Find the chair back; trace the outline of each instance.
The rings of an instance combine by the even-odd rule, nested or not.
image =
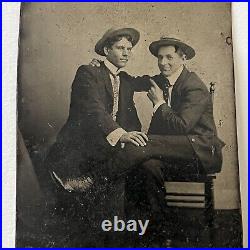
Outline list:
[[[210,82],[210,92],[212,100],[213,103],[214,101],[214,95],[216,82]]]

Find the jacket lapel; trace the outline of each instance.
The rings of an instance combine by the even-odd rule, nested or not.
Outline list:
[[[126,105],[126,102],[128,102],[128,98],[129,88],[127,82],[127,81],[124,76],[122,71],[119,75],[120,75],[120,79],[119,96],[119,104],[118,113],[123,113],[123,110]]]
[[[113,100],[113,89],[110,77],[109,71],[103,62],[102,62],[100,67],[102,80],[105,86],[106,90]]]
[[[176,82],[173,87],[171,98],[171,107],[173,107],[173,108],[177,105],[178,101],[179,93],[178,95],[179,91],[179,88],[182,84],[186,78],[189,72],[185,66],[182,72],[178,78]]]

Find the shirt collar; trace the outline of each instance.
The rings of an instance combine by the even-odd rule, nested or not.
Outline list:
[[[171,86],[173,86],[181,74],[184,68],[183,64],[179,69],[170,76],[167,77],[167,79],[168,79]]]
[[[120,73],[120,69],[119,69],[113,64],[106,59],[104,61],[105,66],[108,68],[112,75],[116,75]]]

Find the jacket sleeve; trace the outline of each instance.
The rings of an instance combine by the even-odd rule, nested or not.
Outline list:
[[[71,102],[70,112],[77,112],[76,116],[77,116],[81,123],[87,123],[89,128],[91,129],[93,128],[101,130],[105,136],[106,136],[116,129],[120,127],[112,118],[112,115],[106,110],[105,105],[99,94],[98,87],[100,87],[93,72],[86,66],[81,66],[77,71],[75,78],[72,85]]]
[[[153,79],[157,84],[160,88],[162,86],[164,81],[165,81],[164,77],[162,75],[158,75],[152,76],[146,75],[135,77],[133,77],[128,75],[128,77],[130,77],[130,80],[133,86],[134,91],[137,92],[148,91],[152,85],[150,81],[150,79]]]
[[[127,74],[127,73],[122,71],[120,74],[123,77],[130,83],[130,85],[134,92],[139,92],[148,91],[151,85],[149,80],[150,78],[151,77],[147,75],[135,77]]]
[[[155,113],[152,119],[156,119],[168,129],[175,132],[177,134],[188,134],[193,128],[199,120],[207,106],[210,97],[209,93],[206,88],[203,84],[199,84],[195,86],[189,86],[182,91],[181,102],[179,109],[178,107],[178,112],[175,111],[170,107],[166,103],[161,105]]]

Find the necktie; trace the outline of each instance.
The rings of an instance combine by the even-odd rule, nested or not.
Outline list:
[[[169,88],[171,85],[168,79],[166,78],[163,84],[163,93],[164,99],[166,102],[167,103],[168,103],[169,95]]]
[[[115,122],[116,120],[116,118],[118,110],[119,95],[119,91],[120,81],[119,75],[111,74],[113,78],[112,84],[113,90],[113,98],[114,96],[113,104],[112,117]]]

